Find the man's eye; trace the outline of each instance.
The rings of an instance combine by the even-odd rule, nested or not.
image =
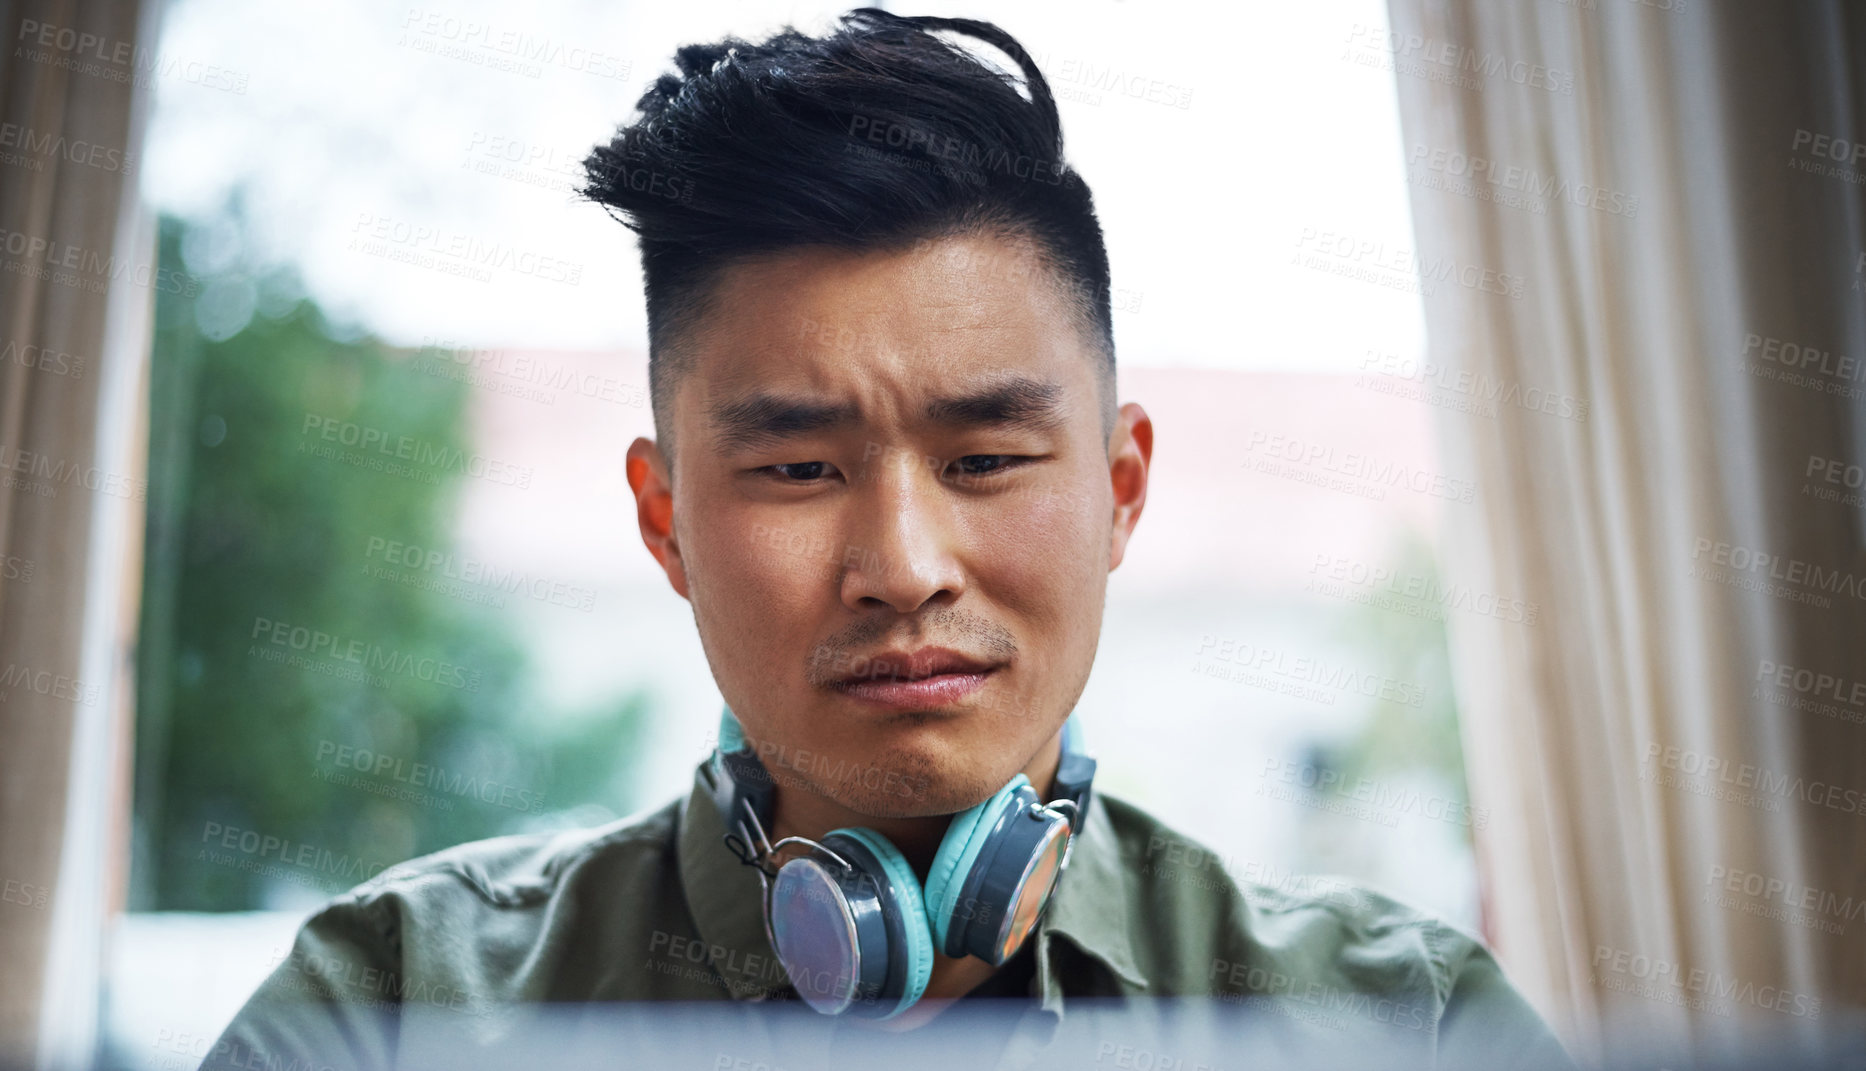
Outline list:
[[[970,476],[982,475],[1013,466],[1019,459],[1010,455],[969,455],[958,459],[957,464],[960,474]]]
[[[786,481],[795,482],[805,482],[817,480],[823,476],[829,468],[827,463],[819,461],[798,463],[789,463],[770,466],[769,470]]]

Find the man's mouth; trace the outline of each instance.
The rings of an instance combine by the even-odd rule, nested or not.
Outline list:
[[[856,699],[900,710],[934,709],[954,703],[982,687],[988,677],[999,668],[998,664],[945,648],[928,647],[913,651],[890,650],[855,660],[858,670],[831,681],[833,688]]]

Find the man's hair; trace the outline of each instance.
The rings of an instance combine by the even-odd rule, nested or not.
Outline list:
[[[931,239],[983,233],[1017,242],[1059,288],[1100,365],[1104,434],[1113,427],[1114,363],[1108,258],[1088,185],[1063,162],[1060,117],[1046,80],[1018,41],[991,23],[964,19],[904,17],[867,7],[846,13],[830,34],[816,39],[788,27],[758,45],[736,38],[677,49],[678,74],[661,75],[637,103],[641,115],[586,158],[581,196],[601,204],[640,237],[648,325],[650,392],[658,435],[670,452],[672,387],[687,364],[680,341],[709,310],[711,291],[723,269],[766,253],[813,245],[852,250],[900,250]],[[1021,68],[1028,98],[1018,90],[1012,75],[935,35],[934,30],[968,35],[999,49]]]

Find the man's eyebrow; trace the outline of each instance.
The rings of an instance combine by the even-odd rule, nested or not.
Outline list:
[[[785,440],[854,423],[859,417],[859,410],[853,403],[830,403],[763,393],[713,406],[708,415],[715,432],[715,449],[724,453],[767,446]],[[923,408],[923,419],[932,423],[967,426],[1020,426],[1042,431],[1063,422],[1061,385],[1018,375],[972,392],[933,399]]]
[[[753,448],[852,422],[859,416],[856,406],[846,403],[826,403],[759,393],[751,397],[715,405],[708,415],[716,431],[715,448],[721,452]]]
[[[1061,423],[1064,417],[1061,402],[1063,392],[1060,384],[1018,376],[968,394],[938,398],[928,403],[922,414],[928,422],[975,426],[1022,426],[1037,430],[1047,429]]]

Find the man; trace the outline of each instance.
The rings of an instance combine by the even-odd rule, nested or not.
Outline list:
[[[719,759],[702,765],[690,798],[599,830],[468,844],[395,868],[328,905],[224,1035],[209,1064],[303,1056],[314,1065],[372,1066],[393,1061],[412,1034],[368,1024],[368,1012],[461,1010],[460,1031],[511,1037],[513,1005],[639,1001],[807,1002],[864,1029],[910,1031],[949,1014],[961,998],[1019,997],[1013,1033],[1041,1047],[1080,998],[1220,997],[1349,1034],[1370,1033],[1391,1057],[1561,1060],[1561,1049],[1474,939],[1373,893],[1339,884],[1283,892],[1238,886],[1203,853],[1135,807],[1087,790],[1093,767],[1064,738],[1096,652],[1108,573],[1121,563],[1145,502],[1154,428],[1139,404],[1116,405],[1108,262],[1088,187],[1064,161],[1057,109],[1042,75],[1015,40],[986,22],[901,18],[865,8],[821,40],[786,30],[767,41],[688,46],[640,101],[642,116],[589,158],[586,193],[639,233],[644,267],[655,440],[637,439],[625,460],[644,542],[692,613],[726,706]],[[1019,82],[933,30],[994,45],[1022,69]]]

